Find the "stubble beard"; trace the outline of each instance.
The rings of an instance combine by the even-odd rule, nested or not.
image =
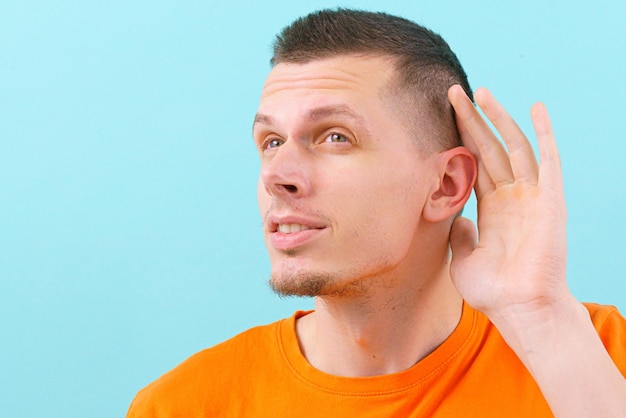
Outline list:
[[[329,273],[305,271],[298,271],[296,272],[284,272],[279,275],[272,275],[268,283],[271,289],[277,294],[282,297],[288,297],[292,296],[303,297],[317,297],[321,296],[342,297],[347,297],[364,296],[368,293],[368,289],[364,282],[360,280],[348,281],[340,279],[342,275]]]
[[[285,297],[293,296],[308,297],[313,297],[323,295],[324,291],[333,280],[332,275],[326,274],[307,272],[298,272],[296,273],[283,274],[279,276],[272,275],[268,283],[271,289],[280,296]]]

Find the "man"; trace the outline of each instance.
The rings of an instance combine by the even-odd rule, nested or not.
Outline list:
[[[276,38],[272,69],[265,83],[252,133],[262,162],[258,196],[272,268],[270,284],[278,294],[315,297],[315,310],[266,326],[255,328],[194,356],[141,391],[131,405],[128,417],[203,416],[313,417],[501,416],[626,416],[626,321],[611,307],[579,304],[568,291],[565,278],[566,214],[558,155],[545,106],[538,104],[530,110],[539,143],[539,165],[524,134],[486,89],[477,90],[475,100],[507,143],[504,149],[473,106],[465,73],[446,43],[437,35],[409,21],[384,14],[339,10],[317,12],[293,23]],[[478,236],[472,223],[459,215],[473,188],[478,199]]]

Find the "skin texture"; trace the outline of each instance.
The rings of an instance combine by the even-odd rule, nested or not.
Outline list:
[[[460,318],[462,299],[488,316],[533,375],[556,416],[626,416],[626,383],[603,347],[583,306],[572,297],[566,285],[566,214],[559,158],[545,106],[535,104],[531,113],[539,143],[540,164],[521,130],[485,88],[475,92],[476,101],[504,139],[506,149],[497,139],[459,86],[453,86],[448,93],[465,147],[426,152],[414,138],[427,136],[429,132],[411,132],[402,116],[408,112],[394,112],[388,93],[394,74],[388,58],[370,56],[342,56],[300,64],[279,64],[272,70],[264,86],[253,133],[262,160],[258,196],[272,268],[272,285],[278,292],[315,295],[315,313],[301,317],[296,326],[302,351],[313,366],[332,375],[361,376],[391,373],[408,368],[427,355],[450,335]],[[474,184],[478,203],[478,232],[470,220],[456,216],[467,200]],[[304,224],[307,230],[286,234],[277,224]]]

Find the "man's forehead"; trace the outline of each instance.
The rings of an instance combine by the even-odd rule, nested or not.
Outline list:
[[[397,81],[395,61],[386,56],[372,55],[343,55],[300,63],[279,63],[272,70],[268,76],[261,95],[258,111],[253,123],[253,131],[257,128],[282,128],[299,122],[314,122],[324,119],[333,119],[337,122],[349,120],[363,132],[369,132],[372,120],[377,120],[384,115],[388,118],[394,119],[397,115],[396,100],[389,97],[399,90],[391,87]]]
[[[359,90],[366,88],[378,88],[386,84],[396,73],[394,65],[390,58],[376,55],[358,55],[350,54],[312,60],[304,63],[283,62],[276,65],[269,74],[264,85],[261,99],[265,98],[286,90],[309,89],[325,90],[342,89],[348,90],[352,89]]]

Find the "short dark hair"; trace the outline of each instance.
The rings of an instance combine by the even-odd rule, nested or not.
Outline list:
[[[408,113],[418,132],[429,137],[420,143],[438,150],[451,148],[460,145],[453,109],[448,100],[447,91],[452,84],[460,84],[467,94],[473,100],[466,74],[456,56],[442,37],[430,30],[410,20],[380,12],[372,12],[339,8],[334,10],[321,10],[297,19],[278,34],[273,45],[272,66],[282,63],[305,63],[313,60],[348,54],[370,54],[391,57],[394,61],[399,79],[398,92],[408,92],[408,101],[401,102],[403,107],[407,107]]]

